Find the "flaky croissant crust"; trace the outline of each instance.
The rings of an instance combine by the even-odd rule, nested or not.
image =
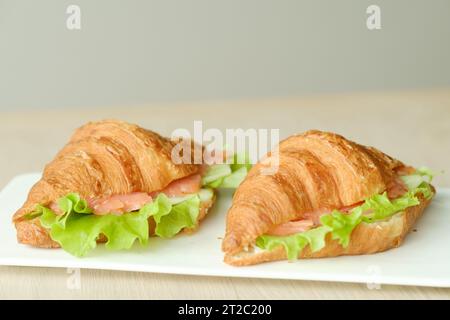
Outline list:
[[[397,177],[396,169],[405,166],[401,162],[388,156],[374,148],[360,145],[334,133],[312,130],[301,134],[289,137],[279,144],[279,167],[277,173],[270,175],[264,175],[262,169],[266,169],[268,161],[260,162],[253,167],[234,195],[232,206],[228,212],[227,217],[226,234],[221,248],[228,254],[233,254],[241,252],[243,248],[253,244],[257,237],[268,232],[271,227],[293,220],[304,218],[306,213],[310,212],[331,210],[355,204],[372,195],[384,192],[387,188]],[[269,153],[268,157],[278,156]]]
[[[125,122],[114,120],[106,120],[97,122],[91,122],[76,130],[68,143],[45,168],[42,177],[32,188],[24,205],[14,215],[12,220],[16,223],[22,221],[24,216],[35,209],[36,204],[46,205],[71,192],[77,192],[84,198],[92,198],[118,194],[125,194],[133,192],[151,192],[163,189],[171,182],[197,172],[200,169],[198,165],[185,164],[177,165],[171,161],[171,151],[176,143],[155,133]],[[40,227],[35,222],[35,228]]]

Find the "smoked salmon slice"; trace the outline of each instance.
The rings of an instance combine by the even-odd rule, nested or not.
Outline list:
[[[115,214],[124,214],[122,213],[138,210],[148,203],[152,201],[152,197],[148,194],[143,192],[135,192],[127,194],[123,195],[116,195],[108,197],[100,198],[95,199],[88,201],[89,205],[93,210],[94,214],[98,215]]]
[[[163,190],[149,194],[141,192],[137,192],[124,195],[116,195],[109,197],[102,198],[89,201],[89,205],[93,210],[94,214],[100,215],[111,214],[121,214],[133,211],[138,210],[148,203],[160,193],[163,193],[169,197],[178,197],[199,192],[201,185],[201,174],[195,174],[184,178],[176,180],[171,183]]]
[[[200,190],[201,186],[201,174],[195,174],[190,176],[180,179],[174,181],[167,186],[167,187],[160,191],[152,193],[151,195],[154,196],[160,193],[163,193],[169,197],[177,197],[186,195],[196,193]]]
[[[269,230],[268,235],[279,236],[286,236],[306,231],[310,229],[314,226],[314,222],[311,220],[298,220],[296,221],[291,221],[277,226],[270,231]]]

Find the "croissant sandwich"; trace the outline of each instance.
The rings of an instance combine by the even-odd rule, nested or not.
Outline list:
[[[374,148],[363,146],[348,140],[337,134],[318,131],[310,131],[292,136],[281,142],[277,153],[268,154],[266,160],[277,155],[279,167],[273,175],[264,174],[270,161],[261,161],[253,167],[238,188],[233,198],[233,203],[227,214],[226,233],[222,245],[226,263],[237,266],[249,265],[276,260],[368,254],[384,251],[399,246],[432,199],[436,189],[430,184],[433,174],[426,168],[416,169],[388,156]]]
[[[181,231],[193,231],[206,215],[216,199],[214,189],[223,185],[231,186],[240,182],[243,178],[242,170],[235,172],[225,165],[177,164],[172,161],[171,155],[176,142],[134,125],[119,121],[108,120],[89,123],[80,128],[74,133],[69,142],[46,167],[41,178],[32,188],[25,203],[13,216],[19,243],[45,248],[62,248],[71,254],[77,256],[84,256],[100,242],[106,242],[106,247],[112,249],[129,249],[137,239],[142,244],[147,243],[149,236],[153,235],[165,238],[171,238]],[[191,152],[196,145],[189,140],[188,144]]]

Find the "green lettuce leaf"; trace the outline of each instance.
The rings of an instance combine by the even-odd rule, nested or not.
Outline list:
[[[305,232],[303,232],[303,236],[308,242],[313,252],[317,251],[321,249],[325,246],[325,236],[331,231],[329,227],[327,226],[319,226],[321,227],[314,228]]]
[[[53,240],[59,243],[64,250],[77,257],[85,256],[88,252],[96,247],[96,241],[101,233],[107,237],[106,248],[114,250],[129,249],[137,238],[141,244],[146,244],[148,239],[148,229],[147,216],[141,212],[134,213],[129,213],[118,216],[114,215],[106,215],[102,216],[92,215],[82,215],[78,213],[71,214],[65,226],[56,223],[50,226],[50,235]]]
[[[264,235],[257,238],[256,242],[256,246],[262,249],[269,250],[269,251],[274,249],[281,245],[285,249],[287,256],[288,260],[295,260],[298,256],[301,251],[308,245],[310,245],[313,252],[317,251],[325,246],[325,238],[326,234],[330,232],[330,228],[326,226],[321,226],[316,228],[300,233],[288,236],[276,236]]]
[[[215,164],[210,166],[209,166],[205,174],[202,178],[202,185],[207,186],[214,188],[217,188],[222,182],[224,177],[226,177],[233,173],[232,172],[230,165],[226,164]]]
[[[218,187],[223,188],[228,188],[233,189],[238,187],[243,180],[244,180],[248,173],[248,169],[245,167],[241,167],[227,176],[223,178],[222,178],[221,182]]]
[[[353,210],[350,214],[346,214],[336,210],[329,214],[321,216],[320,220],[323,225],[328,227],[332,235],[332,239],[338,240],[338,241],[343,247],[347,247],[350,240],[350,236],[355,227],[361,222],[362,210]]]
[[[429,200],[430,199],[433,197],[434,193],[430,185],[426,182],[422,182],[418,187],[413,190],[413,191],[415,194],[422,193],[425,198]]]
[[[256,245],[260,248],[268,250],[273,250],[279,246],[283,246],[286,252],[288,260],[295,260],[298,256],[299,252],[308,245],[308,240],[300,234],[295,235],[282,237],[276,236],[265,235],[258,237],[256,241]]]
[[[232,160],[230,164],[225,163],[212,165],[208,168],[205,174],[202,179],[202,185],[212,188],[228,188],[232,189],[237,188],[244,179],[252,166],[250,159],[248,154],[244,153],[240,154],[233,154]]]
[[[177,204],[172,204],[171,200],[164,194],[159,194],[156,199],[143,207],[138,211],[126,213],[119,215],[110,214],[104,215],[94,215],[85,200],[80,199],[79,194],[71,193],[57,201],[62,214],[57,214],[47,207],[39,205],[33,213],[33,217],[39,217],[42,225],[50,230],[50,235],[53,240],[59,243],[64,250],[75,256],[80,257],[84,256],[90,251],[96,247],[99,236],[103,235],[107,238],[106,247],[113,250],[129,249],[135,241],[139,241],[143,246],[147,244],[149,236],[148,218],[153,217],[156,225],[155,230],[156,235],[165,238],[171,238],[184,228],[192,228],[196,226],[200,205],[200,197],[205,198],[213,196],[212,190],[202,189],[201,193],[192,195]]]
[[[155,234],[160,237],[165,238],[170,238],[174,236],[184,228],[192,228],[196,226],[197,222],[197,218],[199,214],[200,202],[199,196],[194,196],[178,204],[174,205],[168,213],[163,215],[155,215],[154,217],[156,224]]]
[[[263,235],[257,238],[256,242],[256,246],[265,250],[272,250],[280,245],[284,247],[289,260],[297,259],[301,251],[309,244],[312,252],[320,251],[325,245],[325,239],[327,234],[331,233],[331,237],[339,242],[344,247],[348,246],[352,232],[360,222],[371,223],[385,219],[410,207],[418,205],[420,202],[417,196],[420,192],[427,199],[433,196],[433,192],[428,182],[422,180],[419,185],[408,185],[409,191],[399,198],[392,200],[389,199],[386,192],[382,194],[378,194],[366,199],[363,204],[352,209],[349,214],[335,210],[330,214],[323,215],[320,219],[322,225],[307,231],[287,236],[277,236]],[[428,171],[423,171],[424,175],[431,177]],[[422,173],[415,173],[414,176]]]
[[[430,184],[435,174],[428,168],[426,167],[421,167],[416,170],[416,172],[410,175],[400,176],[403,181],[407,186],[409,190],[413,190],[420,187],[423,183]]]
[[[414,195],[418,192],[413,192],[409,191],[401,197],[393,200],[389,199],[386,192],[382,194],[378,194],[373,196],[365,201],[365,202],[361,207],[361,212],[369,212],[362,217],[364,222],[370,223],[371,222],[385,219],[396,213],[401,211],[407,208],[420,204],[419,199]]]
[[[230,167],[232,171],[233,172],[237,171],[240,169],[245,168],[248,172],[252,167],[251,160],[249,154],[247,153],[235,153],[233,156],[233,160],[231,165],[230,163]]]

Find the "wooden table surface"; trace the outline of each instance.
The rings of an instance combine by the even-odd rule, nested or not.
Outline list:
[[[61,111],[41,110],[8,112],[0,111],[0,189],[17,174],[40,171],[43,167],[65,143],[72,131],[86,121],[107,118],[115,118],[131,121],[168,136],[176,128],[193,129],[193,120],[203,120],[203,128],[268,128],[279,128],[281,137],[313,128],[338,132],[361,143],[375,146],[389,154],[413,165],[426,165],[438,171],[445,171],[434,180],[437,186],[450,188],[450,89],[386,93],[367,93],[258,101],[211,102],[105,108],[80,108]],[[359,284],[302,281],[268,280],[153,274],[94,270],[81,270],[80,287],[74,289],[66,284],[71,278],[64,268],[0,267],[0,298],[39,298],[96,299],[107,298],[130,299],[292,299],[427,299],[431,298],[450,299],[450,289],[383,285],[380,289],[369,289],[367,285]]]

